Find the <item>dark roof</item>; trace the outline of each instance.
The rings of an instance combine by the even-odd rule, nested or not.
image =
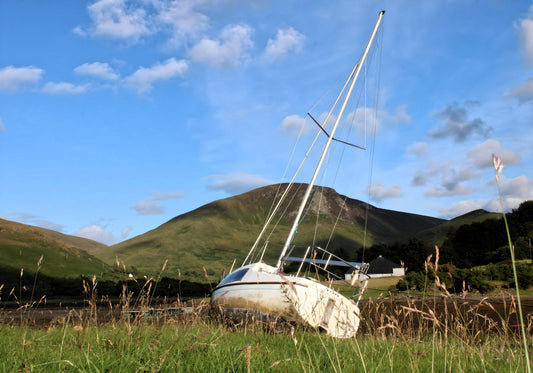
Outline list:
[[[378,257],[369,263],[369,267],[368,274],[376,274],[389,273],[393,273],[393,268],[401,268],[401,265],[399,265],[379,255]]]

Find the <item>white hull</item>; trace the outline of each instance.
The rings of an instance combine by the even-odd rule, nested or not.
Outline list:
[[[259,283],[253,284],[248,284],[236,283],[216,289],[212,294],[211,299],[211,304],[215,306],[219,306],[226,309],[242,309],[253,310],[268,315],[277,316],[285,318],[290,314],[295,314],[295,311],[285,294],[285,290],[281,283],[274,284],[272,283],[263,284]]]
[[[255,263],[238,269],[230,274],[225,281],[221,282],[213,292],[211,299],[212,306],[228,309],[244,309],[299,322],[303,322],[315,328],[323,328],[330,336],[345,338],[353,337],[359,325],[359,309],[354,303],[333,290],[311,279],[286,275],[279,272],[275,268],[262,263]]]

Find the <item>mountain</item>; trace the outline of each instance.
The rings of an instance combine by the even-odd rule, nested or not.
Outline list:
[[[420,232],[417,234],[417,238],[436,245],[441,245],[444,241],[450,229],[460,227],[460,226],[484,221],[488,219],[497,219],[501,218],[501,213],[493,213],[482,209],[477,209],[445,222],[435,227],[430,228]]]
[[[108,246],[91,240],[78,237],[66,235],[58,232],[42,228],[0,219],[0,271],[3,275],[7,273],[20,273],[22,268],[25,273],[33,273],[37,271],[39,259],[43,256],[39,272],[50,277],[69,278],[78,277],[82,275],[91,276],[95,274],[100,275],[111,270],[111,266],[91,255],[86,251],[101,250]]]
[[[224,268],[228,271],[235,259],[237,265],[241,264],[260,231],[271,208],[286,184],[279,184],[256,189],[243,194],[213,202],[176,217],[153,230],[110,247],[94,241],[42,228],[0,219],[0,274],[18,275],[22,267],[25,274],[36,272],[38,259],[43,256],[40,273],[53,277],[68,278],[97,274],[99,278],[115,278],[116,258],[141,275],[157,275],[168,260],[163,276],[193,280],[216,280]],[[492,218],[499,218],[499,214],[478,210],[449,220],[383,209],[340,195],[331,188],[315,187],[311,204],[295,238],[294,244],[317,244],[352,260],[363,245],[365,220],[367,215],[366,247],[379,243],[388,244],[415,236],[427,242],[440,245],[450,229]],[[271,263],[276,261],[295,215],[306,185],[296,184],[288,198],[290,202],[283,215],[276,218],[278,228],[268,239],[268,248],[265,252],[264,260]],[[335,223],[337,228],[329,243],[331,228]]]
[[[197,209],[174,218],[155,229],[133,238],[107,248],[92,248],[91,253],[109,263],[117,258],[124,263],[135,267],[140,275],[154,275],[160,271],[168,259],[165,275],[175,277],[179,274],[193,279],[216,278],[224,269],[229,270],[234,260],[239,265],[256,239],[277,196],[286,184],[262,187],[240,195],[212,202]],[[327,244],[333,224],[337,225],[328,247],[333,251],[340,250],[352,258],[363,245],[365,217],[368,213],[366,242],[367,246],[377,243],[388,243],[406,239],[423,231],[437,227],[447,221],[437,218],[383,209],[340,195],[332,188],[314,187],[312,203],[299,227],[294,244],[308,244],[314,242],[324,248]],[[284,215],[276,218],[278,229],[270,236],[264,258],[268,263],[276,260],[289,230],[305,188],[305,184],[296,184],[289,195],[289,204]],[[339,215],[344,200],[346,206]]]

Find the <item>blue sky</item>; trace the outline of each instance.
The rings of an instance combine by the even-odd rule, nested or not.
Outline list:
[[[339,1],[142,0],[58,1],[5,1],[0,2],[0,217],[114,244],[153,229],[174,217],[215,200],[281,181],[296,138],[295,129],[304,127],[304,138],[313,138],[314,125],[305,119],[308,110],[334,82],[343,77],[359,56],[380,10],[386,10],[382,35],[377,110],[378,129],[371,176],[358,176],[355,185],[335,187],[339,192],[383,208],[447,218],[451,218],[478,208],[499,211],[491,154],[496,153],[504,162],[500,188],[508,210],[533,197],[533,10],[532,1]]]

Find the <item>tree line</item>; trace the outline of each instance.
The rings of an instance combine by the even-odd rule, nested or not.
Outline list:
[[[492,218],[484,221],[467,224],[458,227],[450,228],[443,243],[439,248],[439,262],[441,270],[439,278],[446,278],[448,288],[456,292],[462,290],[464,286],[483,292],[490,290],[490,283],[496,281],[504,282],[513,287],[515,286],[510,269],[510,253],[506,229],[503,218]],[[414,237],[406,242],[399,242],[389,245],[375,245],[367,250],[367,261],[381,255],[397,263],[403,263],[407,271],[406,277],[399,285],[400,290],[411,287],[421,288],[423,278],[426,283],[426,259],[431,255],[435,255],[435,245]],[[533,201],[529,200],[522,203],[506,215],[516,260],[521,261],[519,268],[519,286],[523,288],[533,285],[533,266],[529,260],[533,259],[531,246],[533,237]]]
[[[96,295],[100,298],[105,297],[113,299],[130,296],[135,298],[143,295],[149,295],[151,299],[204,297],[209,295],[216,284],[202,283],[165,277],[156,280],[142,278],[138,279],[128,278],[116,281],[110,280],[102,280],[96,281],[83,275],[75,278],[58,278],[45,275],[40,273],[18,272],[0,266],[0,301],[14,301],[19,302],[36,301],[44,296],[48,299],[58,298],[68,300],[83,300]]]

